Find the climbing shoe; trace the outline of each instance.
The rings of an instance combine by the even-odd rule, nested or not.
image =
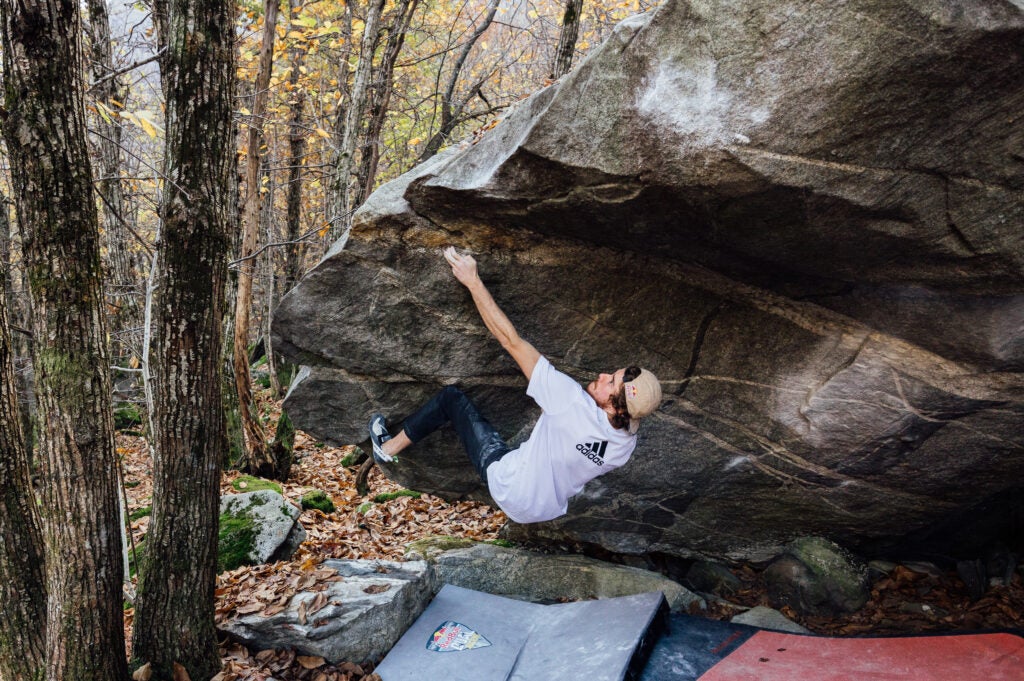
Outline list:
[[[369,434],[372,445],[372,454],[375,461],[379,463],[388,463],[393,461],[393,457],[385,454],[382,447],[385,442],[391,439],[385,424],[385,417],[380,414],[372,415],[368,425]]]

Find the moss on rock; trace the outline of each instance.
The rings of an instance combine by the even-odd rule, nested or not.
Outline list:
[[[450,550],[471,547],[479,543],[471,539],[446,535],[431,535],[407,544],[404,551],[405,557],[413,560],[418,559],[429,560],[440,554]]]
[[[377,503],[383,503],[404,496],[419,499],[423,493],[411,490],[404,489],[393,492],[378,494],[372,500]]]
[[[335,511],[335,506],[331,498],[326,493],[321,490],[311,490],[302,496],[301,501],[301,505],[303,509],[316,509],[326,513],[331,513]]]
[[[236,515],[228,514],[221,514],[220,519],[218,550],[218,572],[228,571],[244,565],[253,564],[252,556],[256,534],[255,522],[250,516],[243,514]]]
[[[242,492],[250,492],[268,489],[283,495],[283,490],[280,484],[265,479],[247,475],[241,475],[232,482],[233,489]]]

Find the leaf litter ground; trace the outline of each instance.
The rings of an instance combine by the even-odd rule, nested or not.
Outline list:
[[[335,511],[304,510],[299,520],[308,536],[291,560],[236,569],[218,576],[216,596],[217,622],[236,613],[264,612],[269,615],[281,610],[298,591],[321,591],[340,577],[320,564],[328,558],[402,560],[406,543],[437,534],[483,541],[494,540],[506,519],[503,513],[478,502],[450,503],[432,495],[400,496],[374,504],[376,495],[398,492],[402,489],[374,468],[369,477],[370,494],[364,498],[356,490],[357,468],[341,466],[356,447],[329,447],[298,430],[295,443],[296,462],[288,482],[282,484],[284,495],[298,506],[304,493],[316,489],[325,492],[335,504]],[[1024,586],[1018,569],[1010,585],[990,588],[982,598],[973,603],[957,573],[919,572],[900,566],[873,584],[870,601],[858,612],[838,617],[802,617],[787,607],[782,613],[816,633],[831,635],[905,635],[928,632],[1013,628],[1024,627]],[[214,681],[378,681],[371,668],[343,661],[336,664],[292,650],[251,650],[225,639],[219,643],[224,667]],[[152,461],[144,439],[123,434],[118,436],[118,450],[124,467],[129,515],[150,506]],[[743,586],[728,597],[730,603],[746,607],[769,604],[760,571],[750,565],[733,569]],[[258,394],[268,427],[277,421],[281,406],[264,390]],[[723,603],[712,603],[703,616],[728,620],[738,609]],[[146,514],[131,521],[132,535],[136,543],[145,535],[150,519]],[[240,491],[233,486],[240,473],[227,470],[222,479],[222,495]],[[314,599],[303,614],[310,617],[327,603]],[[134,610],[125,611],[126,638],[130,642]]]

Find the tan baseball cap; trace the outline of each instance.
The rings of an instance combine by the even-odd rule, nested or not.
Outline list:
[[[629,433],[636,433],[639,427],[640,419],[654,412],[658,407],[662,399],[662,390],[656,375],[645,369],[641,369],[640,374],[634,379],[624,383],[624,390],[628,412],[631,418],[629,429]]]

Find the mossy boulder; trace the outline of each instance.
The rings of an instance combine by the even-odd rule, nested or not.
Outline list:
[[[300,502],[303,509],[316,509],[326,513],[331,513],[335,511],[335,506],[331,497],[321,490],[311,490],[303,495]]]
[[[222,497],[220,509],[220,535],[218,551],[218,565],[221,571],[234,569],[242,565],[260,564],[291,555],[305,537],[305,532],[296,522],[302,510],[271,489],[256,491]]]
[[[787,605],[804,614],[826,615],[854,612],[860,609],[868,599],[868,573],[865,565],[846,550],[829,540],[818,537],[806,537],[795,540],[786,546],[785,553],[770,564],[764,573],[769,598],[773,606],[780,607]]]

